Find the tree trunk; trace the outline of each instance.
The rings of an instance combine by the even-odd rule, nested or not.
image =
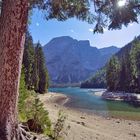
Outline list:
[[[22,58],[25,39],[25,34],[28,16],[28,0],[3,0],[2,9],[0,19],[0,140],[18,140],[18,121],[17,116],[18,112],[17,108],[18,100],[18,91],[20,78],[20,74],[22,62]]]

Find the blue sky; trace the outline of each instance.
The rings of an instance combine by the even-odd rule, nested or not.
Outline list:
[[[43,45],[47,44],[52,38],[60,36],[70,36],[75,39],[80,40],[89,40],[92,46],[94,46],[98,48],[101,48],[110,46],[114,45],[118,47],[122,47],[129,42],[136,36],[140,35],[140,24],[135,23],[131,24],[127,27],[124,27],[120,30],[115,30],[111,31],[105,30],[104,34],[93,34],[92,30],[94,26],[89,24],[85,22],[79,21],[75,19],[70,19],[64,22],[59,22],[55,20],[46,21],[44,18],[42,13],[37,11],[38,10],[34,10],[33,13],[31,21],[33,21],[32,22],[29,29],[33,37],[34,43],[38,42],[39,40],[42,45]]]

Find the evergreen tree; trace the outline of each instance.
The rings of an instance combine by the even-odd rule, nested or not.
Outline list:
[[[23,58],[23,63],[25,71],[25,80],[27,88],[28,89],[30,90],[33,89],[34,81],[33,77],[35,61],[34,59],[36,58],[34,58],[35,54],[34,55],[35,51],[34,53],[33,41],[32,37],[29,32],[28,30],[26,34],[25,46]]]
[[[39,43],[38,43],[35,48],[33,42],[32,37],[28,31],[26,35],[25,47],[23,61],[24,68],[25,74],[25,83],[28,90],[35,90],[37,92],[41,93],[45,93],[47,90],[49,86],[49,78],[47,69],[45,65],[45,60],[44,55],[43,53],[41,44]]]
[[[48,93],[49,85],[50,87],[49,80],[49,75],[47,67],[46,70],[46,89]]]
[[[113,56],[110,60],[108,64],[107,69],[106,78],[109,92],[110,91],[117,91],[119,86],[119,79],[120,75],[119,77],[120,73],[120,64],[117,57]]]
[[[48,84],[47,79],[48,81],[48,76],[45,64],[45,59],[43,53],[42,48],[40,43],[38,43],[35,49],[36,58],[37,70],[36,69],[39,80],[38,83],[38,87],[37,92],[41,93],[45,93],[47,89],[48,85],[46,84]]]
[[[37,65],[37,56],[35,52],[34,61],[33,68],[34,69],[33,72],[32,80],[33,78],[34,90],[37,91],[38,90],[39,80],[38,70]]]
[[[19,93],[20,91],[19,98],[18,108],[19,114],[19,120],[21,121],[25,121],[26,120],[26,116],[25,113],[26,115],[25,108],[25,101],[29,96],[25,83],[25,77],[24,70],[25,72],[24,67],[22,67],[21,75],[20,82]]]
[[[120,59],[119,60],[121,65],[120,66],[120,72],[119,87],[119,91],[130,91],[132,77],[131,76],[132,74],[130,64],[130,59],[129,54],[127,54]]]

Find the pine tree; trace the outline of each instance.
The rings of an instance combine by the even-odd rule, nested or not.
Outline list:
[[[42,48],[40,43],[38,43],[35,49],[36,57],[37,71],[36,69],[39,80],[38,83],[38,87],[37,92],[41,93],[45,93],[47,90],[48,84],[47,86],[48,80],[47,82],[48,78],[47,79],[48,76],[45,64],[45,59],[43,53]]]
[[[50,87],[49,81],[50,83],[49,79],[49,75],[47,67],[46,70],[46,89],[48,93],[49,85]]]
[[[19,85],[20,75],[22,64],[22,59],[24,47],[25,38],[25,34],[27,25],[28,13],[28,0],[3,0],[2,3],[1,13],[0,18],[0,65],[0,82],[1,80],[0,87],[0,136],[0,140],[12,140],[14,139],[19,140],[19,135],[18,118],[17,114],[18,110],[17,105],[18,101],[19,89]]]
[[[119,87],[119,83],[120,71],[120,65],[117,57],[113,56],[110,60],[107,67],[107,72],[106,77],[108,89],[110,91],[117,91]]]
[[[34,59],[35,55],[34,49],[32,36],[30,34],[28,30],[26,34],[25,46],[23,58],[23,63],[25,71],[25,80],[27,88],[28,89],[30,90],[33,89],[34,81],[33,77],[35,61]]]
[[[131,78],[132,73],[131,75],[130,61],[129,54],[125,54],[125,56],[123,56],[120,60],[119,58],[120,64],[120,71],[119,86],[119,91],[130,91],[132,76]]]
[[[43,53],[41,44],[39,43],[38,43],[35,48],[33,42],[32,37],[28,31],[26,35],[25,47],[23,61],[24,68],[25,74],[25,83],[28,90],[35,90],[37,92],[41,93],[45,93],[49,87],[49,78],[47,69],[45,65],[45,60],[44,55]]]
[[[37,56],[35,52],[34,60],[33,69],[34,69],[32,79],[33,79],[34,91],[38,91],[39,79],[38,71],[37,66]]]
[[[25,105],[26,104],[25,101],[29,96],[26,86],[25,81],[25,74],[24,73],[25,71],[23,66],[22,68],[20,82],[19,93],[20,91],[19,98],[18,106],[19,116],[19,120],[24,122],[26,120],[26,116]]]

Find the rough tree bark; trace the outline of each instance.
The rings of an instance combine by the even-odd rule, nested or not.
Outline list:
[[[3,0],[1,15],[0,20],[0,140],[18,140],[18,124],[17,115],[18,91],[20,75],[22,60],[23,51],[25,38],[25,34],[28,16],[28,0]]]

